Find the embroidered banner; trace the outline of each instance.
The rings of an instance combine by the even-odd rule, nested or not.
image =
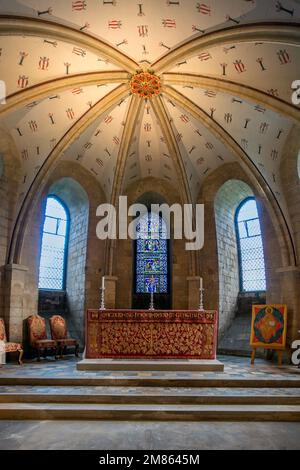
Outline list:
[[[88,310],[86,317],[86,358],[121,358],[178,359],[182,358],[191,359],[216,359],[217,322],[218,316],[217,311],[161,311],[107,310],[103,311]]]

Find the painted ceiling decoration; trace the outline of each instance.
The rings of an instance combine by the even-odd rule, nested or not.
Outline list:
[[[265,184],[289,224],[280,178],[280,166],[283,150],[292,126],[300,121],[300,108],[292,104],[292,82],[299,79],[300,45],[300,2],[295,0],[206,0],[202,1],[188,0],[169,1],[157,0],[2,0],[0,6],[0,78],[6,85],[7,103],[0,106],[0,125],[13,139],[22,165],[22,182],[19,194],[16,225],[21,224],[30,206],[32,196],[59,162],[64,160],[78,162],[100,182],[108,200],[113,201],[130,185],[149,176],[161,178],[178,188],[184,201],[195,202],[206,178],[216,169],[227,163],[244,159],[250,172]]]

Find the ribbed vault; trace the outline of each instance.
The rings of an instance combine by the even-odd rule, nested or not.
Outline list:
[[[10,133],[22,163],[22,183],[19,191],[16,217],[8,262],[18,262],[25,228],[32,205],[58,163],[64,161],[77,161],[101,184],[108,201],[117,204],[118,198],[133,183],[150,176],[163,179],[178,189],[182,202],[195,202],[205,180],[214,170],[231,161],[238,161],[261,191],[274,214],[281,222],[278,229],[289,253],[293,253],[293,243],[289,231],[289,218],[281,185],[280,166],[283,149],[292,126],[300,122],[300,110],[292,101],[292,82],[297,79],[300,57],[300,5],[296,2],[287,0],[284,8],[279,8],[278,2],[216,1],[211,4],[191,1],[165,2],[149,0],[134,5],[124,0],[105,2],[90,0],[63,2],[52,0],[51,4],[29,0],[15,1],[4,0],[0,6],[0,58],[1,77],[6,88],[6,103],[0,107],[0,126]],[[146,100],[130,93],[130,79],[140,69],[155,73],[161,79],[161,94]],[[108,271],[111,263],[107,254]],[[293,264],[292,254],[287,263]]]

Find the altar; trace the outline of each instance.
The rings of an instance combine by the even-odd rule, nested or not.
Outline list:
[[[121,310],[87,310],[85,334],[86,342],[86,359],[114,358],[123,359],[203,359],[212,360],[216,359],[217,321],[218,315],[216,311],[177,311]]]

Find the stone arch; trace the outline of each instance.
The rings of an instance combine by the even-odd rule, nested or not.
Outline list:
[[[199,256],[200,272],[203,278],[207,288],[205,292],[205,307],[211,309],[218,309],[220,302],[220,296],[218,254],[218,246],[216,232],[216,223],[214,203],[216,195],[220,188],[229,180],[238,180],[248,185],[256,198],[261,225],[266,264],[267,285],[266,300],[269,303],[287,303],[290,314],[290,328],[288,332],[288,340],[291,341],[295,334],[294,318],[297,318],[297,305],[295,302],[297,287],[294,280],[290,279],[294,276],[294,268],[290,266],[285,266],[284,261],[286,258],[284,245],[279,238],[276,228],[276,220],[272,219],[271,212],[269,211],[268,200],[262,192],[258,184],[256,186],[238,163],[230,163],[224,165],[211,174],[204,183],[198,197],[198,203],[203,203],[205,207],[205,242],[204,247]],[[197,291],[194,291],[193,298],[193,305],[197,306]]]
[[[84,313],[87,308],[99,308],[99,289],[101,277],[104,272],[104,242],[98,239],[96,235],[96,226],[97,222],[96,211],[98,205],[106,201],[105,195],[101,186],[94,176],[77,163],[64,161],[60,163],[50,176],[44,187],[42,192],[38,194],[30,213],[30,219],[26,224],[26,231],[24,235],[24,241],[20,255],[20,265],[25,268],[24,282],[20,296],[22,300],[22,305],[16,319],[18,327],[15,339],[22,340],[22,321],[30,315],[39,311],[38,298],[39,298],[38,285],[39,264],[43,219],[47,195],[55,193],[68,207],[76,229],[70,233],[72,256],[81,258],[68,267],[70,281],[78,275],[77,269],[81,269],[80,287],[75,278],[75,284],[67,286],[69,297],[70,308],[66,311],[69,315],[70,325],[74,334],[82,341],[84,332]]]
[[[171,240],[171,259],[172,283],[172,304],[178,309],[184,309],[188,307],[188,282],[190,263],[190,252],[185,251],[185,240]],[[133,246],[131,240],[118,240],[115,246],[114,263],[114,272],[118,280],[117,287],[116,306],[120,308],[131,308],[133,276],[133,269],[131,269],[133,257]],[[147,203],[150,199],[150,195],[157,203],[164,202],[170,205],[177,203],[181,203],[181,197],[177,189],[170,183],[157,178],[150,177],[142,180],[127,187],[125,194],[128,198],[128,205],[138,202]],[[125,265],[128,269],[124,270]]]
[[[173,245],[174,239],[167,240],[168,268],[169,292],[155,297],[155,305],[157,309],[162,308],[171,308],[172,298],[172,257]],[[132,304],[132,308],[148,308],[149,304],[149,294],[139,294],[135,292],[136,281],[135,277],[136,271],[135,273],[136,253],[136,242],[132,241],[133,248],[132,271],[133,269]],[[151,211],[151,205],[158,205],[167,204],[166,199],[156,191],[152,190],[153,191],[148,191],[139,196],[135,203],[145,205],[148,211]],[[170,224],[164,226],[170,228],[170,233],[172,233],[172,218],[170,218]],[[156,214],[162,216],[163,223],[167,223],[162,214]]]
[[[240,180],[234,179],[229,179],[220,187],[216,194],[214,201],[214,206],[218,255],[219,277],[219,331],[221,338],[228,327],[232,322],[235,316],[237,309],[237,302],[240,289],[238,252],[235,225],[235,218],[236,210],[243,200],[254,195],[253,191],[248,184]]]
[[[71,321],[69,323],[72,325],[71,334],[83,340],[82,336],[84,323],[86,271],[85,270],[86,264],[88,237],[89,209],[89,200],[86,192],[79,182],[72,178],[66,176],[57,180],[49,187],[47,196],[51,195],[55,196],[61,200],[67,208],[70,217],[69,224],[69,231],[66,258],[66,284],[64,293],[60,303]],[[47,313],[47,304],[52,303],[51,300],[58,297],[58,293],[46,291],[40,291],[39,296],[39,313]],[[56,313],[51,310],[50,314]]]

